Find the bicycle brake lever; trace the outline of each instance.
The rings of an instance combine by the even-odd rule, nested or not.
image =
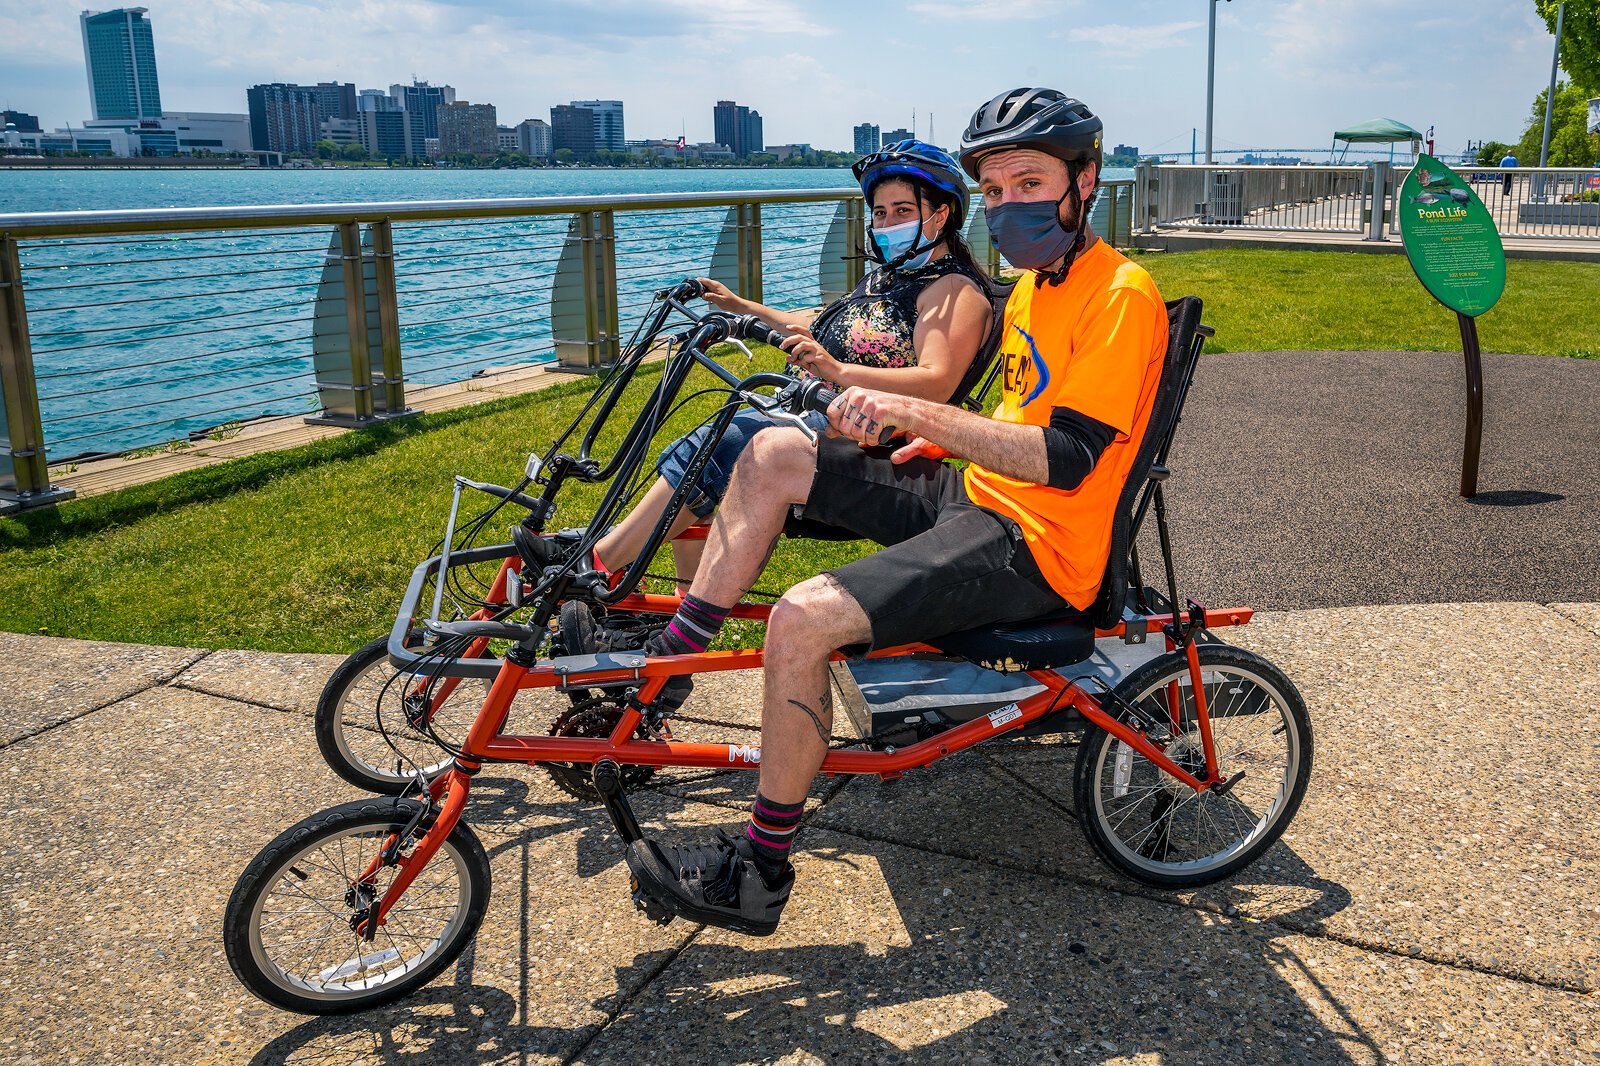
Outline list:
[[[754,357],[753,353],[739,338],[729,338],[725,343],[733,345],[745,354],[747,359],[747,363],[754,362]]]
[[[774,420],[788,422],[800,429],[811,443],[816,444],[819,438],[817,431],[807,423],[803,417],[785,410],[778,401],[770,401],[757,394],[745,392],[740,394],[742,398]]]

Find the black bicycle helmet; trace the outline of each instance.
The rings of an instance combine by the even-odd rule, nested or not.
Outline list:
[[[1102,137],[1104,124],[1083,103],[1056,90],[1045,88],[1017,88],[998,95],[976,110],[963,134],[960,149],[960,166],[975,180],[978,175],[978,162],[982,156],[1003,148],[1032,147],[1061,159],[1076,171],[1084,162],[1094,161],[1098,181],[1103,159]]]
[[[884,180],[897,177],[919,179],[953,197],[956,201],[952,208],[954,228],[960,229],[969,207],[970,196],[966,180],[954,157],[935,145],[915,139],[907,139],[893,143],[863,157],[852,166],[852,171],[869,203],[875,186]]]

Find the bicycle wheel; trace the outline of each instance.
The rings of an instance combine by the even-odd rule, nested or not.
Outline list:
[[[431,981],[458,956],[478,929],[489,899],[491,871],[485,850],[465,822],[458,823],[370,941],[352,931],[352,916],[372,899],[380,899],[398,871],[398,866],[381,867],[370,894],[358,894],[352,885],[391,834],[402,830],[419,808],[417,802],[369,799],[338,805],[302,821],[277,837],[250,863],[236,885],[224,913],[224,945],[230,965],[242,983],[260,999],[288,1010],[312,1014],[347,1013],[392,1001]],[[418,829],[402,844],[401,855],[409,854],[424,830]]]
[[[409,714],[424,679],[409,675],[397,677],[387,658],[387,636],[368,643],[345,660],[330,677],[318,701],[315,717],[316,742],[326,762],[340,777],[359,788],[382,795],[401,795],[415,785],[417,767],[429,778],[448,767],[452,758],[439,747],[420,723],[413,725]],[[431,716],[434,728],[447,739],[460,742],[481,707],[491,682],[463,678]]]
[[[1311,773],[1312,735],[1308,712],[1298,690],[1278,668],[1253,653],[1225,645],[1204,643],[1198,648],[1204,689],[1220,771],[1225,775],[1244,774],[1226,794],[1191,790],[1105,730],[1091,724],[1080,748],[1075,775],[1075,798],[1080,820],[1094,850],[1115,869],[1140,882],[1161,887],[1197,886],[1220,880],[1252,863],[1284,832],[1300,805]],[[1169,758],[1198,776],[1205,771],[1203,745],[1195,722],[1193,688],[1186,657],[1179,651],[1144,664],[1118,685],[1115,693],[1153,722],[1170,723],[1169,692],[1176,691],[1183,729],[1165,746]]]

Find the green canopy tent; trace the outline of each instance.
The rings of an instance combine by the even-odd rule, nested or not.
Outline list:
[[[1330,157],[1339,141],[1345,142],[1345,149],[1340,151],[1340,161],[1351,143],[1387,143],[1391,145],[1390,160],[1393,161],[1393,144],[1410,142],[1414,160],[1420,149],[1423,135],[1411,127],[1396,120],[1384,118],[1369,121],[1334,133],[1334,145],[1330,147]]]

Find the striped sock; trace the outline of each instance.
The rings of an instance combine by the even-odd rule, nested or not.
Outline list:
[[[780,877],[788,863],[791,847],[803,812],[804,802],[788,804],[774,802],[758,792],[746,833],[753,846],[753,856],[763,877],[770,885]]]
[[[703,652],[714,639],[732,608],[717,606],[690,595],[686,597],[665,630],[647,644],[646,652],[653,655],[677,655]]]

